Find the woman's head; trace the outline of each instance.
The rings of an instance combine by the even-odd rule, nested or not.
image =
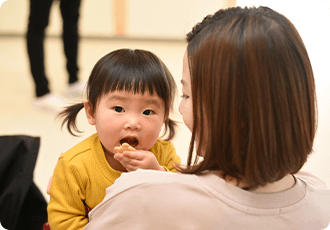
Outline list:
[[[147,94],[151,96],[158,96],[164,104],[164,112],[163,117],[165,125],[165,129],[164,136],[169,130],[168,139],[172,139],[175,133],[175,129],[176,123],[168,117],[173,107],[173,103],[176,93],[176,84],[170,72],[166,66],[157,56],[150,52],[143,50],[119,49],[108,54],[101,58],[95,65],[90,75],[87,85],[87,95],[88,107],[91,114],[95,113],[96,110],[101,98],[105,95],[116,92],[122,92],[134,95],[138,94],[143,95]],[[76,119],[72,116],[73,120],[68,116],[64,122],[68,121],[69,132],[71,127],[78,131],[71,121]],[[65,115],[69,113],[64,113]]]
[[[293,24],[284,16],[266,7],[243,8],[237,7],[218,11],[213,15],[207,16],[201,23],[197,24],[187,36],[188,45],[187,50],[187,56],[191,81],[193,121],[192,138],[198,141],[197,153],[204,156],[204,161],[188,172],[198,172],[208,169],[221,170],[224,174],[239,179],[244,179],[250,188],[261,186],[278,180],[287,174],[297,172],[307,160],[307,156],[312,150],[313,141],[316,129],[316,100],[313,74],[311,64],[304,44]],[[193,142],[191,142],[190,154],[190,162],[193,149]]]

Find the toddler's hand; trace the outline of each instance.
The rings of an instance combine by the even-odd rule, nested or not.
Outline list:
[[[134,151],[125,151],[121,153],[115,153],[114,158],[122,164],[127,170],[128,171],[134,171],[140,168],[143,169],[150,169],[164,171],[166,170],[161,166],[159,164],[155,156],[152,152],[143,150],[136,150]]]

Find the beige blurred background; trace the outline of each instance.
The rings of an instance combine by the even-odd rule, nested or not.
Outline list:
[[[79,30],[81,38],[79,45],[78,62],[80,67],[79,78],[86,83],[90,72],[97,60],[111,51],[121,48],[133,48],[146,49],[152,51],[162,59],[171,71],[178,85],[178,96],[176,100],[174,119],[183,122],[177,108],[180,101],[181,85],[182,60],[186,45],[184,39],[187,32],[207,14],[211,14],[221,8],[237,5],[266,5],[278,11],[286,16],[295,24],[305,43],[314,69],[317,89],[319,112],[319,126],[313,153],[304,168],[322,178],[330,188],[330,174],[328,169],[330,164],[330,74],[329,68],[330,62],[329,54],[330,50],[330,7],[329,1],[315,0],[300,1],[296,0],[280,0],[276,1],[266,0],[154,0],[82,0],[80,12]],[[35,181],[47,199],[46,190],[47,184],[60,154],[66,151],[93,133],[95,129],[88,124],[83,111],[78,115],[78,126],[85,131],[80,137],[72,137],[65,129],[61,130],[60,123],[55,114],[40,111],[33,107],[31,103],[34,98],[34,88],[28,62],[25,39],[29,9],[29,0],[8,0],[1,5],[0,14],[0,135],[24,134],[41,137],[41,145],[34,175]],[[50,20],[45,41],[45,56],[46,72],[52,91],[59,94],[63,93],[66,87],[67,75],[62,42],[60,38],[62,25],[58,1],[54,1],[51,11]],[[177,134],[173,142],[183,163],[185,163],[190,139],[190,131],[181,123]]]
[[[80,9],[81,17],[79,23],[80,35],[84,37],[110,37],[115,35],[121,29],[117,24],[123,26],[127,36],[132,38],[147,39],[153,38],[164,39],[183,39],[185,35],[195,23],[201,20],[208,14],[214,13],[217,9],[224,8],[235,5],[236,0],[154,0],[82,0]],[[29,4],[29,0],[8,0],[2,5],[0,13],[0,33],[4,33],[21,34],[25,33],[28,15]],[[53,8],[51,12],[50,20],[50,24],[47,30],[49,35],[61,35],[61,30],[62,22],[59,9],[59,1],[54,0]]]

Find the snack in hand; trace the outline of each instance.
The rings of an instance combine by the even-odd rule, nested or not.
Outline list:
[[[120,147],[115,147],[114,150],[116,153],[123,153],[125,151],[135,151],[136,149],[131,146],[127,143],[123,143]]]

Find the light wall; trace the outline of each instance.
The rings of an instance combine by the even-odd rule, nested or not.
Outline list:
[[[217,9],[235,5],[236,0],[153,0],[83,0],[81,2],[79,27],[81,36],[115,36],[115,19],[121,19],[115,16],[114,2],[126,2],[125,7],[126,17],[126,33],[127,37],[173,39],[183,39],[186,33],[199,21],[207,14],[214,13],[214,9]],[[0,34],[24,34],[27,28],[29,5],[29,0],[10,0],[2,4],[0,11]],[[62,23],[59,6],[59,1],[54,1],[51,11],[49,27],[47,29],[48,34],[55,35],[60,35]]]

